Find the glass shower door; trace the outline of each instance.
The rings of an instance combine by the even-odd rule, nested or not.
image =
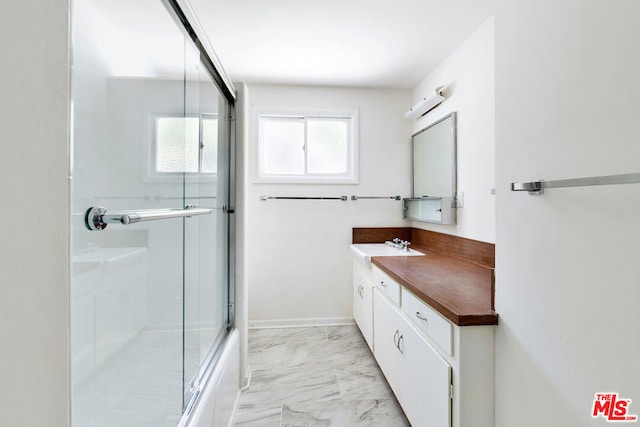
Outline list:
[[[219,342],[225,335],[229,322],[228,291],[229,276],[228,261],[229,233],[226,206],[229,190],[229,136],[229,105],[225,98],[221,95],[200,59],[200,55],[195,47],[187,48],[185,96],[186,115],[198,124],[198,154],[194,172],[185,175],[184,187],[185,203],[193,207],[213,209],[212,215],[200,216],[184,223],[184,259],[185,265],[184,288],[184,383],[185,405],[193,398],[199,389],[209,361]]]
[[[176,426],[199,381],[212,351],[228,327],[228,219],[224,207],[228,194],[228,103],[215,89],[192,42],[160,0],[114,1],[74,0],[72,20],[72,113],[73,136],[71,169],[73,210],[71,303],[72,343],[72,425],[80,427],[149,427]]]

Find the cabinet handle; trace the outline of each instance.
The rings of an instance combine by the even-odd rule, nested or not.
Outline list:
[[[397,347],[400,353],[403,354],[404,354],[403,347],[402,349],[400,344],[402,340],[402,342],[403,343],[404,341],[403,334],[402,336],[401,334],[398,340],[398,344]]]
[[[360,285],[358,291],[359,294],[361,298],[364,298],[363,293],[364,288],[362,287],[364,286]]]
[[[394,334],[393,339],[394,345],[397,349],[399,345],[399,338],[397,343],[396,338],[399,334],[399,330],[395,330],[397,331]]]
[[[417,318],[426,322],[428,321],[428,319],[422,315],[421,314],[419,311],[417,312],[415,313],[417,314],[415,314]]]
[[[384,281],[380,281],[380,285],[386,288],[387,287],[389,286],[385,284]]]

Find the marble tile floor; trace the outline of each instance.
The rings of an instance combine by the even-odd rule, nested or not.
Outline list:
[[[346,326],[269,329],[254,329],[249,331],[249,361],[252,372],[250,388],[241,395],[233,425],[237,427],[274,427],[331,426],[344,427],[355,426],[380,427],[410,426],[356,325]]]

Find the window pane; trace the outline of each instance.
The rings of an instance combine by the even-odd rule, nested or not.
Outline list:
[[[301,175],[305,173],[304,162],[304,120],[296,118],[271,118],[261,117],[261,122],[263,158],[264,173],[275,175]]]
[[[218,151],[218,122],[217,118],[203,117],[202,121],[203,141],[202,141],[204,145],[202,155],[202,172],[214,174],[217,173]]]
[[[313,174],[346,174],[348,171],[348,121],[335,119],[308,119],[307,126],[308,173]]]
[[[155,164],[156,172],[198,172],[198,166],[199,119],[195,117],[158,117],[156,121],[156,149]]]

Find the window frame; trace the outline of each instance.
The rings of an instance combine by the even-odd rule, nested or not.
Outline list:
[[[358,109],[350,110],[280,110],[266,109],[254,111],[254,122],[253,126],[257,150],[254,160],[256,164],[253,169],[255,173],[253,183],[295,184],[359,184],[359,113]],[[301,174],[274,174],[265,172],[265,151],[261,122],[263,118],[303,119],[305,123],[304,147],[308,144],[307,139],[306,124],[309,119],[332,119],[343,120],[347,122],[347,172],[342,174],[331,173],[319,174],[312,174],[307,171],[308,159],[308,150],[305,149],[304,160],[305,173]]]
[[[178,113],[163,112],[159,113],[151,113],[149,120],[150,124],[149,153],[148,157],[147,178],[148,181],[159,181],[172,182],[182,178],[183,176],[192,177],[199,177],[200,180],[207,182],[214,182],[217,178],[217,172],[213,173],[202,171],[202,158],[203,152],[202,148],[203,128],[203,119],[207,118],[219,121],[219,117],[218,113],[204,113],[200,112],[192,113]],[[198,118],[198,172],[161,172],[156,169],[157,155],[158,130],[157,123],[159,118]]]

